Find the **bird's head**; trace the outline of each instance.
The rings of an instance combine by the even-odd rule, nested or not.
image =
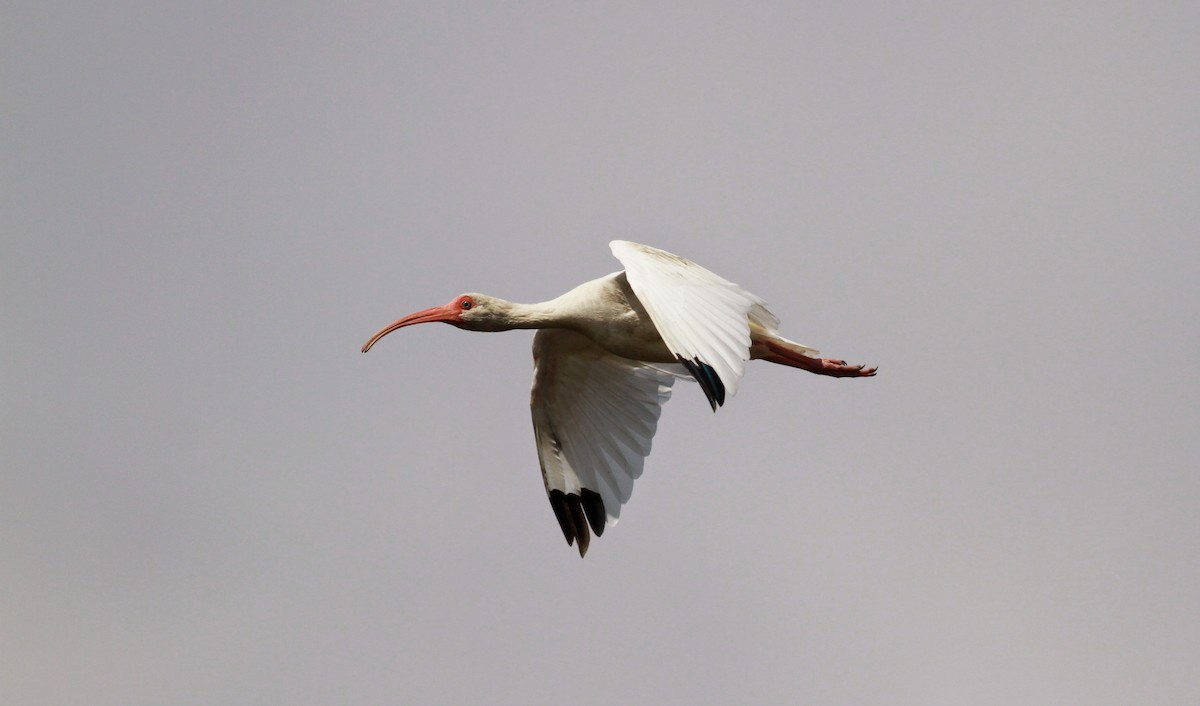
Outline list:
[[[475,331],[502,331],[512,329],[510,313],[511,303],[497,298],[475,293],[469,293],[461,295],[444,305],[434,307],[413,313],[398,320],[380,330],[371,337],[362,348],[362,352],[366,352],[380,339],[391,332],[403,327],[421,323],[438,322],[447,323],[463,329]]]

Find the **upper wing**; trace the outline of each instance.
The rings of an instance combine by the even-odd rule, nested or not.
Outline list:
[[[583,335],[563,329],[539,329],[532,343],[535,365],[531,402],[532,416],[542,474],[549,499],[569,545],[576,540],[582,557],[590,544],[589,524],[597,536],[618,520],[621,505],[629,500],[634,480],[641,475],[663,405],[669,397],[676,374],[669,371],[670,366],[655,366],[615,356],[603,350]]]
[[[750,322],[772,330],[778,325],[778,320],[766,310],[764,301],[733,283],[686,259],[658,249],[618,239],[610,243],[611,250],[624,266],[628,282],[647,312],[665,343],[703,388],[714,410],[724,402],[726,391],[733,396],[750,355],[751,337]]]

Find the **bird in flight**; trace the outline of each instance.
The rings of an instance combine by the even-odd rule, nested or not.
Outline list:
[[[533,340],[534,373],[531,402],[535,440],[548,499],[568,545],[576,544],[581,558],[589,548],[592,530],[597,536],[616,523],[649,454],[661,409],[677,379],[691,379],[699,384],[714,411],[735,393],[747,360],[763,360],[833,377],[871,377],[878,369],[817,356],[816,350],[778,335],[779,322],[762,299],[689,260],[646,245],[616,239],[609,248],[626,269],[582,284],[549,302],[520,304],[477,293],[462,294],[448,303],[407,315],[376,332],[361,349],[364,353],[390,332],[418,323],[441,322],[472,331],[496,332],[517,329],[538,329]]]

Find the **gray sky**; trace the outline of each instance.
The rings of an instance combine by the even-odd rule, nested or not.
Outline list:
[[[735,704],[1194,704],[1200,701],[1200,489],[1196,367],[1200,200],[1200,10],[1195,3],[626,3],[418,4],[27,2],[7,9],[0,30],[3,366],[0,370],[0,700],[7,704]],[[787,335],[838,357],[882,366],[878,378],[848,382],[755,363],[736,398],[714,416],[696,385],[677,386],[632,502],[583,562],[563,541],[541,487],[528,413],[529,331],[485,336],[432,325],[395,333],[364,357],[357,349],[380,325],[468,290],[536,302],[619,268],[605,246],[613,237],[645,242],[692,258],[769,300]]]

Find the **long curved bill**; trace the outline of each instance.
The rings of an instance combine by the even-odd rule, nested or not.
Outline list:
[[[413,313],[398,320],[376,332],[364,345],[361,350],[365,354],[379,339],[400,328],[421,323],[436,322],[449,322],[458,313],[448,305],[441,305]]]

